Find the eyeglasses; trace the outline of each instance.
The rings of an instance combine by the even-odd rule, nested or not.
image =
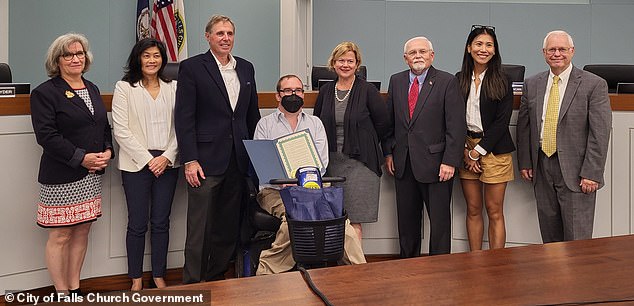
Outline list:
[[[62,58],[67,61],[71,61],[75,56],[80,60],[84,59],[86,54],[84,51],[78,51],[80,52],[72,53],[65,53],[61,55]]]
[[[555,55],[558,50],[560,54],[566,54],[572,50],[574,48],[572,47],[568,47],[566,48],[563,47],[559,48],[554,48],[544,49],[544,51],[549,55]]]
[[[290,89],[292,88],[285,88],[277,91],[280,93],[284,93],[284,95],[301,94],[305,93],[303,88]]]
[[[471,30],[472,31],[478,29],[482,29],[489,30],[493,32],[495,32],[495,28],[494,26],[484,25],[472,25]]]
[[[428,53],[432,52],[432,50],[422,49],[418,50],[411,50],[405,54],[409,57],[412,58],[413,58],[418,54],[419,54],[423,56],[427,55]]]

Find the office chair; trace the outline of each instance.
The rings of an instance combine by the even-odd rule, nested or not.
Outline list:
[[[178,76],[179,67],[179,63],[177,62],[170,62],[168,63],[167,63],[163,71],[163,76],[167,77],[172,80],[177,80]]]
[[[525,68],[523,65],[507,64],[502,64],[502,69],[505,74],[510,78],[511,82],[524,82]]]
[[[614,93],[617,91],[617,87],[618,83],[634,83],[634,65],[624,64],[592,64],[583,66],[583,70],[590,72],[606,80],[608,87],[608,93]]]
[[[12,83],[12,77],[11,70],[8,64],[4,63],[0,63],[0,83]]]
[[[616,93],[620,94],[623,93],[634,94],[634,83],[628,83],[620,82],[617,84],[617,88]]]
[[[325,66],[313,66],[311,74],[312,90],[319,90],[319,80],[335,80],[337,77],[336,73]],[[356,76],[364,80],[367,80],[367,70],[366,66],[361,65],[356,73]]]

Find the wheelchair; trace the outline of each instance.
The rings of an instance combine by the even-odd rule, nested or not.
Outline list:
[[[294,220],[287,213],[287,220],[291,242],[293,256],[296,263],[296,268],[312,268],[325,267],[340,260],[344,255],[345,223],[347,216],[344,210],[342,216],[337,218],[327,220],[311,221]],[[254,276],[258,268],[260,253],[270,247],[281,224],[281,220],[262,209],[257,201],[258,188],[253,181],[247,180],[249,198],[247,203],[241,235],[241,246],[236,255],[236,277],[243,277]],[[296,184],[299,179],[278,179],[269,182],[273,184]],[[342,182],[346,179],[342,177],[319,177],[320,182]]]
[[[237,251],[235,265],[236,277],[244,277],[255,276],[259,261],[260,253],[264,250],[270,248],[275,239],[275,236],[281,224],[281,220],[262,209],[257,201],[258,187],[252,179],[247,178],[248,198],[244,212],[243,221],[241,230],[240,245]]]

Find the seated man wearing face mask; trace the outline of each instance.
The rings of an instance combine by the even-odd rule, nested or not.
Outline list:
[[[279,103],[276,111],[260,120],[257,125],[254,137],[255,140],[272,140],[299,131],[308,129],[315,142],[316,147],[326,168],[328,164],[328,148],[326,132],[322,123],[318,117],[304,113],[302,109],[303,103],[303,84],[299,77],[292,75],[285,75],[278,80],[276,88],[276,98]],[[257,275],[263,275],[284,272],[293,268],[295,264],[292,254],[284,207],[279,192],[280,186],[267,185],[261,185],[257,198],[259,204],[266,211],[282,220],[282,224],[276,234],[276,238],[270,249],[261,251]],[[360,264],[366,262],[359,239],[350,223],[346,220],[343,264]]]

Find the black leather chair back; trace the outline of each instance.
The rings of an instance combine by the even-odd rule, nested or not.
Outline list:
[[[4,63],[0,63],[0,83],[12,83],[12,77],[11,70],[8,64]]]
[[[163,71],[163,75],[168,78],[172,80],[177,80],[178,76],[179,67],[179,63],[177,62],[170,62],[168,63],[167,63]]]
[[[313,90],[319,90],[319,80],[333,80],[337,78],[337,76],[335,72],[329,69],[325,66],[313,66],[311,75],[312,85]],[[361,65],[356,73],[356,76],[364,80],[367,80],[367,70],[366,66]]]
[[[617,88],[616,93],[623,93],[634,94],[634,83],[628,83],[620,82],[617,84]]]
[[[583,69],[596,75],[606,80],[608,86],[608,90],[611,94],[616,92],[618,83],[634,83],[634,65],[624,64],[591,64],[589,65],[585,65]]]
[[[502,64],[502,69],[504,73],[508,75],[512,83],[513,82],[524,82],[525,70],[525,66],[521,65],[509,64]]]

